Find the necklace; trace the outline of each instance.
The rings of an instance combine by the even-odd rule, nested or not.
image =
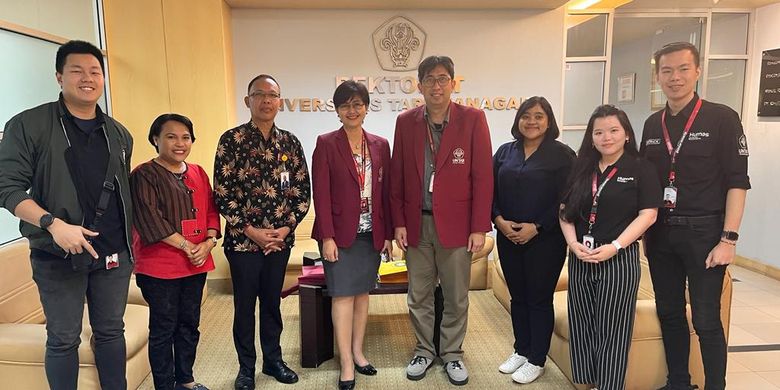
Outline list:
[[[175,172],[167,167],[158,160],[158,158],[154,158],[153,161],[160,166],[173,175],[177,180],[182,181],[184,178],[184,176],[188,169],[188,167],[186,163],[182,162],[181,165],[183,165],[183,170],[181,167],[181,172]]]

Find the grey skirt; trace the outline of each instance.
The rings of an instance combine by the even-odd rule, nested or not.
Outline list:
[[[372,232],[358,233],[351,247],[344,248],[338,247],[338,261],[334,262],[323,261],[328,293],[330,297],[360,295],[371,291],[376,287],[378,270],[380,262],[380,252],[374,249]],[[320,243],[320,252],[322,252],[322,244]]]

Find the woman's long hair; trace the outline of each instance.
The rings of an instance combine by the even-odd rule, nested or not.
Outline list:
[[[601,105],[595,109],[590,118],[579,150],[567,184],[567,188],[562,201],[566,206],[560,211],[560,216],[563,220],[574,223],[579,219],[587,220],[587,216],[582,214],[582,210],[592,202],[592,175],[598,168],[598,163],[602,154],[596,149],[593,143],[593,137],[594,123],[596,119],[612,116],[616,116],[629,139],[624,147],[624,153],[638,158],[639,153],[637,148],[635,135],[627,114],[622,110],[612,105]]]

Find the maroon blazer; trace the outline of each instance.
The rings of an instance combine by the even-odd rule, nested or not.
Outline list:
[[[443,133],[436,159],[433,198],[433,215],[440,243],[447,248],[466,246],[470,233],[491,231],[490,215],[493,193],[492,151],[488,126],[484,112],[451,102],[449,110],[449,121]],[[425,105],[406,111],[397,117],[391,166],[391,210],[394,227],[406,227],[408,244],[412,246],[418,246],[421,225],[422,205],[422,189],[425,158],[425,150],[428,146],[427,131],[427,122],[424,116]]]
[[[346,133],[343,128],[319,136],[313,153],[312,172],[313,195],[315,215],[312,237],[319,241],[333,237],[338,247],[350,247],[356,238],[360,215],[360,189],[358,175]],[[390,185],[389,179],[390,159],[390,150],[388,141],[382,137],[363,131],[372,163],[372,228],[374,247],[378,250],[383,249],[384,241],[392,239],[393,234],[390,213],[389,197]]]

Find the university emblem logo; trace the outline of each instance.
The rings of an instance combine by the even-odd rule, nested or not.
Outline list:
[[[465,157],[464,159],[465,154],[464,150],[461,148],[456,148],[453,152],[453,156],[452,163],[455,164],[465,164]]]
[[[422,58],[424,50],[426,35],[424,31],[412,21],[402,16],[396,16],[384,22],[372,35],[372,39],[377,58],[382,68],[387,71],[406,71],[415,70]]]

